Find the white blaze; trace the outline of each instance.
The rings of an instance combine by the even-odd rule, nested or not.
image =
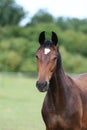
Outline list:
[[[51,50],[49,48],[45,48],[44,50],[44,54],[48,54]]]

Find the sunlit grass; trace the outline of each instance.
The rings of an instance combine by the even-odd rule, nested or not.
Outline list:
[[[28,78],[29,77],[14,76],[4,75],[0,75],[0,130],[44,130],[45,128],[41,115],[41,109],[44,97],[44,94],[38,92],[38,91],[35,87],[35,83],[36,79]]]

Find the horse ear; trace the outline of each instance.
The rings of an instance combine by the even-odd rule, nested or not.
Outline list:
[[[54,45],[56,46],[58,42],[58,38],[55,32],[52,32],[52,38],[51,39]]]
[[[44,42],[45,40],[45,31],[44,31],[40,33],[39,38],[39,42],[41,46]]]

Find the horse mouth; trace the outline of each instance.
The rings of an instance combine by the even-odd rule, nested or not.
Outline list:
[[[43,83],[39,83],[41,82],[37,81],[36,84],[37,89],[41,92],[45,92],[48,91],[49,87],[49,83],[46,81]]]

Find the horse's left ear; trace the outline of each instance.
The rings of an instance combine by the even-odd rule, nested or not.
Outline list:
[[[44,42],[45,40],[45,31],[44,31],[40,33],[39,38],[39,42],[41,46]]]
[[[52,38],[51,39],[54,45],[56,46],[58,42],[58,38],[55,32],[52,32]]]

